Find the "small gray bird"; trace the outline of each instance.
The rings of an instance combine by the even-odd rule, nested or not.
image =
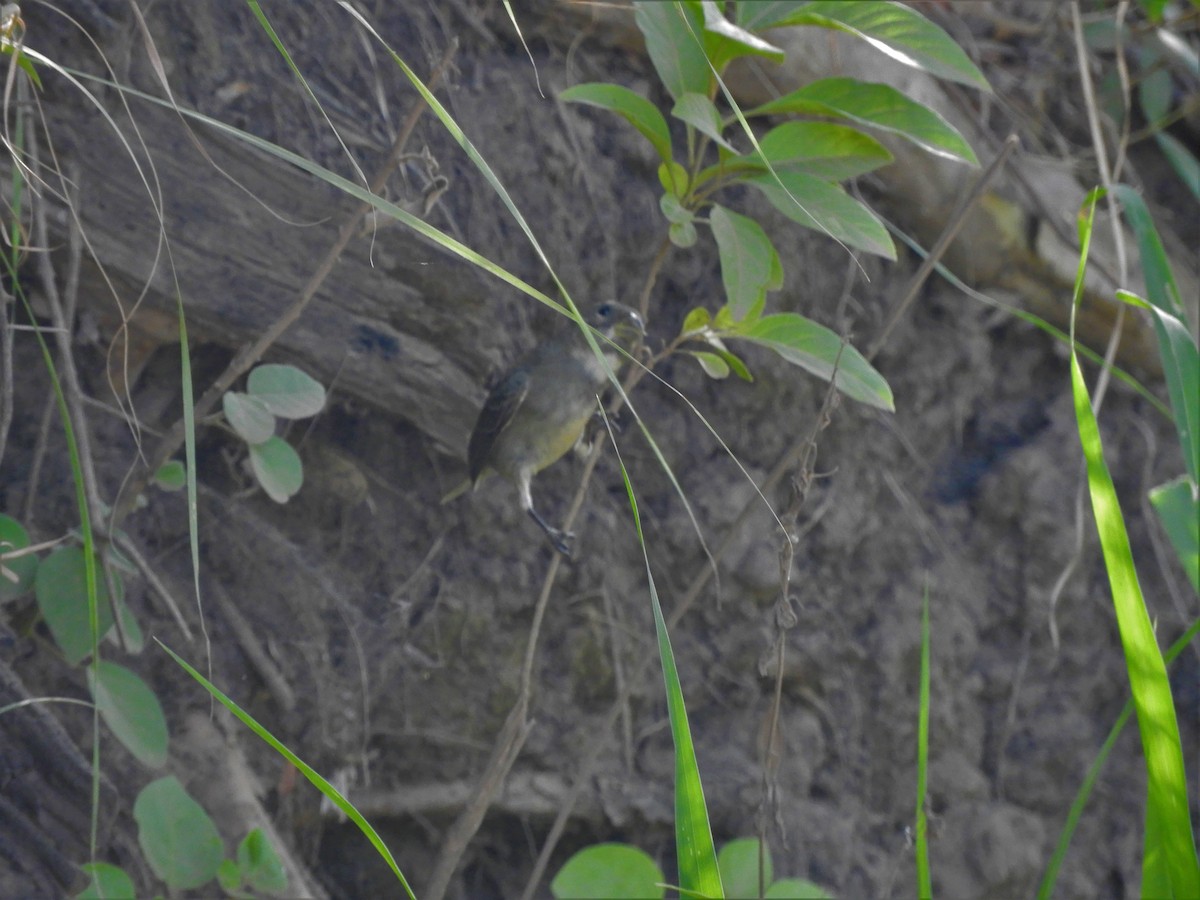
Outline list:
[[[535,510],[530,490],[533,476],[559,459],[581,439],[587,422],[597,410],[597,396],[607,383],[607,372],[572,321],[521,359],[492,388],[478,417],[468,444],[468,482],[446,496],[447,500],[476,485],[492,473],[498,473],[517,486],[521,506],[543,530],[557,551],[570,557],[570,542],[575,535],[552,526]],[[594,307],[584,318],[598,333],[629,351],[644,334],[644,324],[638,312],[619,303],[606,301]],[[617,370],[624,358],[603,340],[599,344],[610,369]]]

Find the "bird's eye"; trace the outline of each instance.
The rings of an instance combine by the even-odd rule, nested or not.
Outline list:
[[[609,318],[612,313],[612,306],[607,303],[603,303],[597,310],[597,314],[600,318],[605,319]]]

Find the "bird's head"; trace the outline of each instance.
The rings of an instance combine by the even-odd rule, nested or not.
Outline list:
[[[636,310],[615,301],[604,301],[595,306],[590,312],[587,318],[589,324],[606,337],[627,349],[633,347],[645,334],[645,327],[642,318]]]

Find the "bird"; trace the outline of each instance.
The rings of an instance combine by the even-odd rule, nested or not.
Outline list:
[[[560,331],[531,350],[502,375],[490,391],[479,414],[468,443],[468,480],[443,498],[443,503],[478,485],[492,474],[499,474],[516,486],[522,510],[540,527],[557,551],[570,559],[573,533],[552,526],[534,507],[531,486],[533,477],[562,457],[581,440],[588,421],[597,410],[597,396],[608,381],[608,370],[617,371],[624,357],[607,340],[629,352],[646,333],[642,317],[632,308],[611,300],[595,305],[585,316],[585,321],[607,341],[599,341],[604,363],[595,354],[574,322],[566,324]]]

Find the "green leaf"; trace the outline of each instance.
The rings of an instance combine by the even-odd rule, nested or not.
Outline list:
[[[682,165],[673,161],[666,161],[659,166],[657,172],[660,183],[666,192],[678,198],[683,197],[688,190],[690,181],[687,171]]]
[[[121,868],[108,863],[85,863],[81,867],[90,877],[89,882],[82,892],[75,896],[75,900],[121,900],[121,898],[132,898],[136,896],[134,886],[128,874]]]
[[[1189,813],[1188,790],[1178,725],[1169,680],[1137,577],[1124,518],[1104,454],[1099,428],[1076,352],[1075,322],[1085,277],[1096,202],[1102,191],[1096,190],[1090,193],[1079,214],[1080,260],[1075,281],[1071,319],[1071,384],[1080,440],[1086,464],[1089,491],[1108,577],[1138,722],[1147,778],[1147,795],[1141,896],[1200,896],[1200,871]]]
[[[852,78],[836,77],[815,81],[793,92],[745,113],[746,117],[785,114],[821,115],[840,118],[895,134],[939,156],[964,161],[978,167],[977,157],[962,135],[936,111],[911,99],[890,85],[860,81]]]
[[[770,175],[755,176],[746,181],[764,193],[773,206],[789,218],[801,225],[824,233],[852,247],[856,247],[892,260],[896,259],[895,248],[883,225],[865,206],[849,196],[841,187],[799,172],[778,172],[778,181]]]
[[[854,128],[825,122],[785,122],[774,128],[759,140],[761,154],[757,151],[726,163],[725,170],[735,172],[743,169],[766,172],[765,160],[777,171],[798,171],[825,181],[840,181],[867,173],[890,163],[894,157],[875,139]]]
[[[778,254],[766,233],[755,220],[714,204],[710,212],[709,222],[717,244],[723,281],[729,305],[736,320],[759,315],[765,303],[766,291],[781,288],[783,281],[783,272]]]
[[[186,469],[182,461],[172,459],[163,464],[154,474],[153,479],[155,483],[160,489],[171,492],[180,490],[186,486]]]
[[[28,534],[21,524],[9,516],[0,514],[0,604],[25,594],[33,585],[38,565],[38,558],[35,553],[13,558],[5,558],[5,554],[24,549],[30,545]]]
[[[635,2],[635,22],[645,38],[647,51],[662,82],[673,98],[678,99],[689,92],[710,96],[711,71],[700,41],[703,25],[698,3],[690,2]]]
[[[712,101],[706,95],[695,93],[686,93],[677,100],[672,110],[672,115],[690,125],[709,137],[722,147],[735,153],[736,149],[721,136],[722,126],[721,118]]]
[[[555,876],[550,886],[553,896],[559,900],[571,900],[578,898],[662,898],[665,894],[663,873],[653,859],[639,848],[620,843],[600,843],[585,848],[571,856]]]
[[[166,776],[147,785],[139,794],[134,805],[133,814],[138,826],[138,839],[147,862],[158,877],[174,890],[191,890],[206,884],[214,878],[224,856],[221,839],[212,820],[200,805],[188,794],[175,776]]]
[[[1200,202],[1200,160],[1181,142],[1169,133],[1160,131],[1155,133],[1154,138],[1160,149],[1176,173],[1195,199]]]
[[[744,28],[756,32],[773,27],[782,22],[798,9],[806,4],[809,0],[754,0],[754,2],[737,2],[735,21]]]
[[[833,896],[816,884],[806,879],[792,878],[786,878],[775,882],[766,891],[764,897],[768,900],[833,900]]]
[[[846,343],[833,331],[796,313],[782,313],[764,317],[744,328],[728,333],[727,338],[746,340],[770,348],[786,360],[826,380],[832,377],[836,366],[836,387],[849,398],[889,412],[894,412],[894,399],[886,381],[855,348]]]
[[[1198,501],[1194,484],[1184,475],[1172,481],[1152,489],[1149,493],[1149,498],[1159,517],[1195,593],[1200,594],[1200,501]]]
[[[261,444],[273,436],[276,420],[263,399],[234,391],[228,391],[223,395],[222,404],[224,415],[233,429],[247,444],[254,445]]]
[[[685,350],[684,352],[696,359],[707,376],[716,380],[724,380],[730,373],[730,367],[719,354],[707,351]]]
[[[886,55],[904,64],[927,71],[935,76],[978,88],[990,93],[991,89],[983,75],[953,39],[942,29],[915,11],[899,3],[880,0],[817,0],[800,8],[775,25],[813,25],[843,31],[865,40]]]
[[[216,877],[223,891],[233,896],[237,896],[241,892],[242,880],[242,874],[237,864],[234,860],[226,858],[222,860],[218,868]]]
[[[291,365],[268,364],[256,367],[248,376],[247,389],[249,394],[262,400],[273,415],[288,419],[297,419],[316,415],[324,408],[326,399],[325,389],[320,383],[301,370]]]
[[[1138,241],[1140,259],[1149,302],[1160,309],[1182,319],[1184,314],[1179,290],[1171,269],[1167,255],[1145,202],[1135,189],[1127,185],[1119,184],[1113,186],[1113,191],[1122,204],[1124,214]]]
[[[759,851],[760,843],[757,838],[743,838],[733,840],[725,844],[718,854],[718,865],[721,875],[721,879],[727,898],[756,897],[760,896],[759,873]],[[763,883],[766,887],[774,881],[773,866],[769,847],[763,847]]]
[[[711,319],[710,315],[707,309],[703,307],[697,307],[690,311],[685,318],[680,330],[680,335],[686,335],[701,331],[708,326]]]
[[[127,668],[107,660],[100,660],[96,666],[88,670],[88,683],[100,713],[108,727],[135,758],[154,769],[166,764],[168,745],[168,728],[157,697],[141,678]]]
[[[246,883],[258,892],[281,894],[287,890],[287,877],[277,853],[261,829],[256,828],[249,832],[239,845],[237,851],[237,864]]]
[[[86,563],[83,550],[77,547],[63,547],[53,552],[40,562],[35,578],[35,593],[40,611],[69,664],[76,665],[90,655],[93,648],[86,583]],[[99,638],[103,638],[114,622],[105,579],[98,576],[96,585]]]
[[[691,247],[696,243],[698,235],[694,223],[690,221],[684,222],[672,223],[669,228],[669,238],[674,245],[684,249]]]
[[[573,87],[561,92],[559,96],[563,101],[587,104],[609,110],[622,116],[650,141],[659,157],[666,163],[672,159],[671,140],[666,120],[658,109],[648,100],[621,85],[602,83],[587,83]]]
[[[250,446],[250,457],[253,471],[260,484],[269,497],[276,502],[285,503],[300,490],[303,483],[303,472],[301,460],[295,450],[284,440],[276,435],[263,443]]]
[[[784,60],[786,52],[747,30],[732,23],[723,16],[717,3],[712,0],[704,0],[701,4],[704,20],[704,41],[705,49],[713,66],[718,72],[722,72],[731,60],[742,56],[753,55],[764,57],[778,63]]]
[[[695,213],[683,205],[679,198],[672,194],[668,193],[660,196],[659,206],[664,216],[669,222],[677,224],[693,222]]]

